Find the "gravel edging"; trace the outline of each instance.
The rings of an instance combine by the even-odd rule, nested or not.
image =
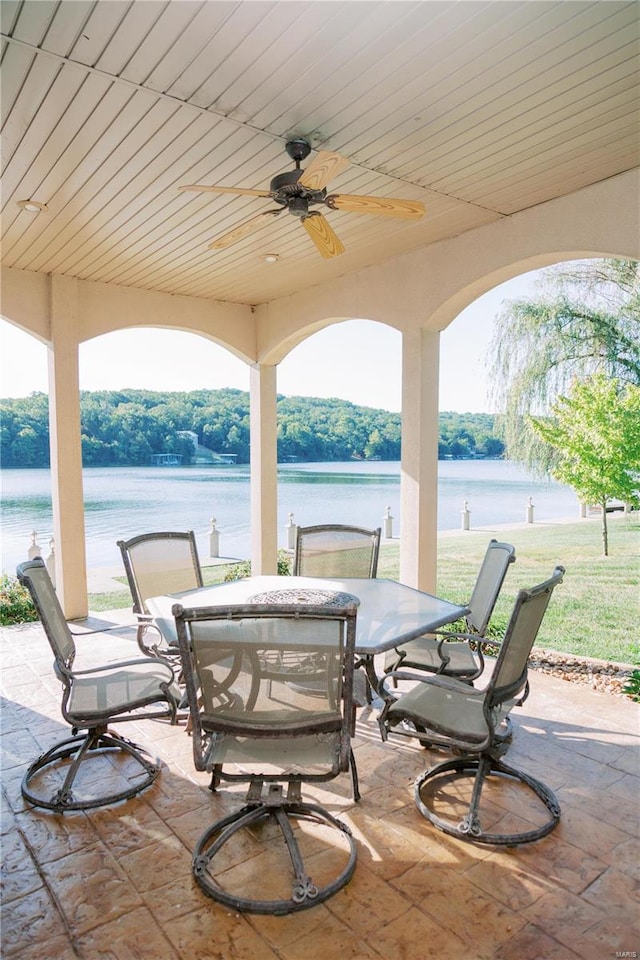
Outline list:
[[[611,695],[624,696],[623,687],[635,668],[630,664],[618,663],[556,652],[533,647],[529,659],[530,668],[556,677],[563,680],[578,683]]]

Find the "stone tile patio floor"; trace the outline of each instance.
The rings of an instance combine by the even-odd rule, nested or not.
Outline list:
[[[411,742],[381,743],[373,709],[360,709],[354,745],[363,799],[353,804],[349,776],[303,790],[349,824],[358,841],[358,862],[351,884],[323,904],[289,917],[242,916],[206,897],[191,876],[191,852],[196,839],[212,821],[241,802],[245,788],[224,786],[215,796],[207,789],[208,777],[193,769],[190,739],[183,726],[148,720],[119,728],[163,760],[163,770],[153,786],[127,802],[93,811],[61,815],[27,807],[20,797],[20,782],[28,762],[69,731],[60,714],[60,688],[51,669],[51,653],[38,623],[0,629],[2,677],[2,957],[35,960],[175,960],[328,960],[350,958],[517,960],[593,960],[640,953],[637,892],[640,857],[638,826],[640,772],[638,758],[639,708],[628,699],[606,695],[542,674],[531,675],[531,696],[515,714],[515,736],[507,760],[544,780],[558,795],[563,816],[555,832],[538,842],[510,849],[463,843],[434,829],[415,809],[413,779],[438,756]],[[84,657],[105,659],[105,642],[113,659],[138,653],[132,632],[78,641]],[[264,844],[248,841],[242,870],[256,870]],[[499,815],[508,816],[508,790],[492,797]],[[112,622],[123,614],[101,615]],[[527,817],[525,807],[510,813]]]

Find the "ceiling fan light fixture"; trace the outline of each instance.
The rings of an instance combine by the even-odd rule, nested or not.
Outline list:
[[[288,202],[288,211],[294,216],[305,219],[309,212],[309,203],[308,199],[302,196],[292,196]]]
[[[28,212],[37,214],[47,209],[46,204],[42,203],[42,202],[30,199],[26,199],[17,201],[17,205]]]

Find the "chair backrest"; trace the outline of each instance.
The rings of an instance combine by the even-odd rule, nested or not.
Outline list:
[[[120,540],[116,542],[120,549],[133,601],[133,611],[138,614],[148,614],[145,601],[150,597],[199,588],[203,585],[202,574],[193,531],[180,532],[157,532],[139,535],[128,540]]]
[[[535,641],[554,589],[563,579],[565,568],[558,565],[549,579],[530,589],[519,591],[514,606],[487,690],[487,702],[490,707],[500,704],[517,696],[525,687],[527,680],[527,670],[528,658]]]
[[[175,616],[187,694],[191,710],[194,759],[197,769],[209,769],[210,762],[262,765],[274,764],[291,768],[287,776],[273,774],[272,779],[305,779],[305,773],[325,779],[348,769],[352,715],[356,604],[340,607],[280,604],[252,604],[225,608],[217,607],[185,609],[178,603],[172,608]],[[330,763],[327,771],[327,738],[332,740]],[[271,669],[277,661],[286,666],[278,670]],[[325,767],[321,772],[312,769],[318,765]]]
[[[307,576],[349,578],[374,578],[377,572],[381,527],[373,530],[345,525],[317,525],[305,527],[299,527],[297,532],[292,575]]]
[[[509,566],[515,559],[515,549],[512,545],[492,539],[489,543],[469,601],[470,611],[466,618],[469,631],[484,636],[492,614]]]
[[[44,561],[40,557],[19,564],[16,571],[19,582],[29,590],[39,617],[55,657],[56,671],[61,680],[65,680],[72,666],[76,651],[75,644]]]

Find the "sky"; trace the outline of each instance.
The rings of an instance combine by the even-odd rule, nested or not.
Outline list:
[[[249,390],[249,368],[224,349],[194,334],[147,328],[115,332],[80,345],[80,389],[91,390],[134,388],[164,391],[182,391],[231,387]],[[401,333],[381,324],[363,320],[352,320],[323,329],[295,348],[278,366],[277,392],[289,396],[337,397],[365,406],[399,412],[401,408]],[[487,390],[488,351],[497,317],[505,300],[530,295],[534,289],[536,272],[520,276],[489,291],[464,310],[441,335],[440,384],[440,410],[463,412],[493,412]],[[46,346],[5,321],[0,319],[0,397],[23,397],[34,391],[48,392]]]

